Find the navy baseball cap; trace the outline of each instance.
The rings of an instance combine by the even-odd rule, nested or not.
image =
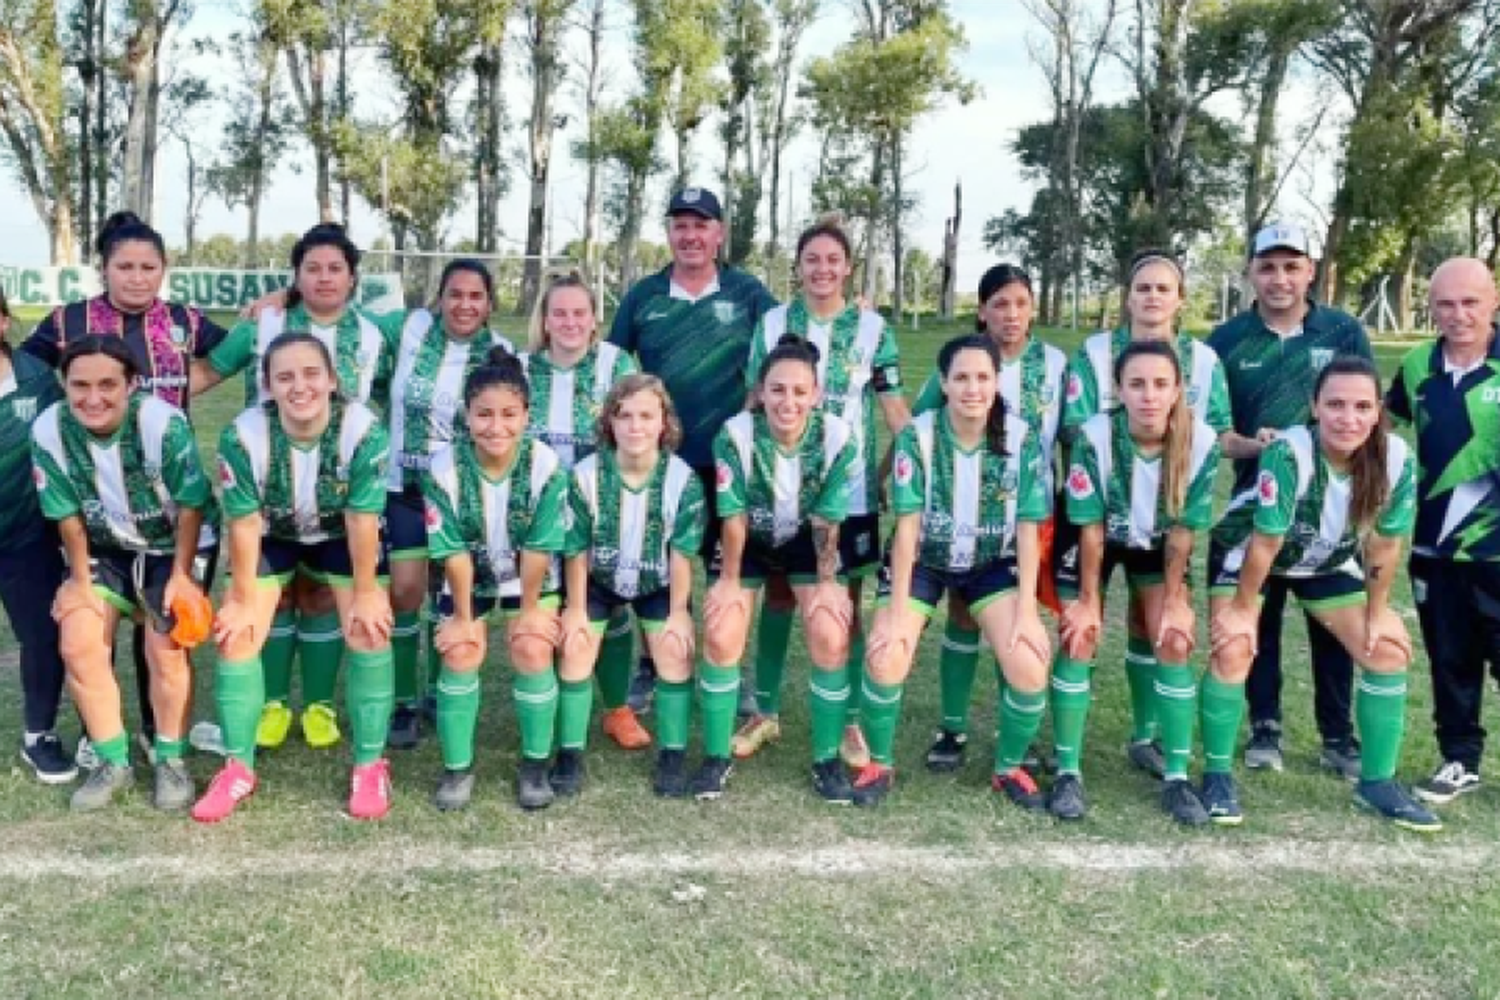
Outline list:
[[[722,221],[722,209],[719,201],[713,192],[705,188],[693,187],[686,187],[674,194],[670,202],[666,213],[669,217],[682,213],[691,213],[715,221]]]

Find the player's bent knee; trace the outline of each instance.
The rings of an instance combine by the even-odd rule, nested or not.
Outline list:
[[[1186,638],[1174,633],[1167,637],[1165,641],[1158,647],[1158,659],[1165,662],[1178,664],[1186,662],[1191,656],[1193,649],[1192,645]]]
[[[58,652],[70,669],[74,669],[75,662],[88,667],[101,658],[108,658],[109,646],[103,634],[102,624],[97,616],[87,612],[71,614],[60,625]]]
[[[807,623],[806,631],[809,656],[815,664],[830,667],[841,664],[847,656],[849,644],[847,632],[834,623],[823,620],[826,616],[819,615],[816,620]]]
[[[517,635],[508,640],[512,662],[517,670],[528,673],[537,673],[547,669],[552,665],[555,647],[544,639],[533,635]]]
[[[1367,657],[1367,668],[1376,673],[1398,673],[1406,671],[1410,665],[1410,656],[1396,643],[1389,640],[1383,640],[1376,645],[1373,656]]]

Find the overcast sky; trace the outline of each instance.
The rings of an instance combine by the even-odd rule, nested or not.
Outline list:
[[[1022,181],[1007,146],[1019,128],[1050,114],[1041,72],[1028,55],[1027,38],[1039,34],[1018,0],[954,0],[951,7],[966,33],[970,47],[961,57],[962,70],[982,89],[979,98],[967,106],[946,105],[918,124],[908,162],[920,204],[911,221],[912,243],[937,254],[956,179],[965,185],[959,287],[969,290],[993,259],[979,241],[985,220],[1011,207],[1025,207],[1033,188]],[[573,123],[562,135],[553,163],[553,229],[556,247],[580,235],[585,172],[567,153],[567,144],[576,136],[579,102],[574,85],[567,84],[558,110],[572,113]],[[304,146],[291,159],[305,167],[299,175],[287,167],[278,170],[262,211],[261,234],[303,230],[316,219],[309,155]],[[1,182],[8,208],[0,215],[0,263],[27,265],[48,263],[45,232],[12,174]],[[156,221],[171,245],[182,244],[186,164],[179,144],[169,139],[159,161]],[[824,0],[824,12],[803,43],[803,59],[831,51],[848,36],[852,22],[840,0]],[[362,114],[394,114],[395,96],[369,53],[360,58],[355,88]],[[201,0],[185,37],[223,37],[238,27],[234,0]],[[508,143],[519,154],[530,84],[520,66],[523,56],[517,46],[511,50],[507,87],[507,117],[517,130]],[[500,212],[507,247],[518,248],[524,236],[527,187],[522,171],[512,169],[511,190]],[[624,92],[630,84],[628,23],[617,10],[608,43],[613,95]],[[792,147],[788,160],[797,216],[805,219],[814,145],[806,136]],[[233,213],[211,199],[200,221],[200,235],[224,232],[240,238],[246,229],[243,209]],[[717,189],[715,128],[708,124],[694,150],[698,181]],[[383,232],[378,216],[356,198],[352,223],[357,241],[367,242]],[[223,86],[227,60],[211,57],[193,62],[191,68]],[[1127,85],[1122,73],[1112,67],[1103,81],[1101,99],[1120,97]],[[454,237],[472,233],[472,205],[466,205],[453,220]],[[206,114],[200,131],[213,136],[219,124]],[[671,157],[670,138],[659,149]]]

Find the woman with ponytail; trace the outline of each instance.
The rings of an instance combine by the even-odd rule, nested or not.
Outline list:
[[[1133,257],[1128,268],[1127,323],[1113,331],[1100,332],[1088,338],[1069,362],[1060,435],[1066,445],[1074,441],[1083,423],[1097,414],[1111,412],[1118,404],[1114,381],[1115,362],[1128,344],[1147,341],[1166,343],[1176,351],[1186,405],[1194,417],[1221,435],[1232,428],[1229,398],[1222,365],[1214,351],[1201,341],[1176,328],[1185,300],[1185,277],[1180,262],[1164,251],[1146,248]],[[1153,682],[1156,669],[1155,649],[1140,601],[1132,594],[1127,615],[1128,634],[1125,664],[1134,720],[1126,754],[1132,766],[1161,778],[1166,763],[1157,733],[1157,702]],[[1077,536],[1065,517],[1060,519],[1054,544],[1055,564],[1078,563]]]
[[[788,334],[805,338],[819,350],[817,377],[821,390],[820,409],[841,418],[853,431],[859,466],[849,485],[848,517],[839,529],[839,556],[854,611],[845,668],[853,686],[861,672],[865,637],[861,609],[864,579],[874,575],[879,565],[878,501],[881,464],[877,450],[876,409],[887,430],[894,435],[910,421],[911,414],[903,396],[898,345],[892,331],[880,314],[848,300],[847,286],[853,271],[852,244],[837,215],[826,216],[801,234],[795,249],[800,292],[789,304],[773,309],[762,318],[753,337],[746,379],[753,393],[764,360]],[[796,602],[786,580],[775,575],[767,580],[766,599],[758,632],[754,677],[756,710],[734,736],[734,756],[746,758],[779,736],[780,689]],[[856,723],[858,702],[852,696],[840,754],[851,767],[862,767],[869,759],[868,747]]]
[[[592,679],[588,670],[559,676],[553,665],[560,636],[558,613],[560,582],[557,558],[565,541],[567,474],[555,451],[528,433],[531,396],[520,360],[503,348],[493,348],[484,364],[469,373],[462,390],[467,433],[435,455],[425,476],[427,546],[432,560],[442,564],[446,586],[438,602],[435,644],[443,660],[435,708],[445,770],[433,800],[444,811],[466,808],[472,796],[475,735],[487,638],[486,622],[494,612],[505,618],[521,747],[516,799],[524,810],[544,808],[557,796],[577,795],[584,779],[583,756],[592,701]],[[555,743],[559,748],[549,769]]]
[[[1196,533],[1210,527],[1219,452],[1216,433],[1189,409],[1178,350],[1169,341],[1151,340],[1128,343],[1114,361],[1113,392],[1121,407],[1092,417],[1076,429],[1064,487],[1067,517],[1079,532],[1077,560],[1058,562],[1057,589],[1064,606],[1060,630],[1062,645],[1052,676],[1054,732],[1059,772],[1048,806],[1058,819],[1081,820],[1086,810],[1080,767],[1083,737],[1089,708],[1091,666],[1101,638],[1103,597],[1115,566],[1123,566],[1155,655],[1154,694],[1159,701],[1164,763],[1163,809],[1179,823],[1199,826],[1210,819],[1187,777],[1197,705],[1197,682],[1188,663],[1195,647],[1195,624],[1187,587],[1187,572]]]
[[[692,787],[698,798],[718,798],[731,771],[731,739],[739,685],[739,665],[747,640],[757,592],[772,576],[787,580],[802,616],[812,668],[810,682],[814,791],[827,802],[848,803],[853,793],[839,754],[849,690],[845,667],[853,611],[840,564],[839,538],[855,477],[860,474],[859,444],[850,425],[821,406],[818,347],[789,332],[759,364],[751,410],[730,419],[715,440],[717,507],[721,517],[721,559],[709,572],[715,579],[705,597],[704,651],[698,667],[704,714],[705,758]]]
[[[1416,478],[1414,456],[1404,441],[1388,432],[1377,368],[1365,358],[1345,354],[1325,366],[1315,382],[1312,424],[1285,430],[1260,454],[1256,484],[1235,498],[1213,532],[1209,563],[1212,660],[1203,688],[1205,767],[1202,797],[1214,822],[1234,826],[1242,820],[1231,769],[1244,705],[1244,685],[1254,658],[1262,588],[1271,576],[1281,577],[1313,617],[1333,634],[1362,668],[1354,707],[1362,743],[1355,801],[1401,827],[1422,832],[1439,831],[1442,823],[1394,780],[1402,741],[1411,641],[1401,619],[1387,604],[1405,538],[1415,521]]]
[[[639,369],[632,356],[615,345],[600,340],[596,294],[577,271],[552,276],[539,296],[531,319],[526,349],[520,356],[532,394],[530,434],[554,449],[566,471],[593,452],[597,438],[597,420],[604,400],[616,382]],[[627,703],[632,663],[631,618],[624,608],[608,625],[596,672],[604,712],[602,730],[618,745],[630,751],[650,747],[651,738]]]
[[[1053,492],[1053,452],[1061,421],[1068,358],[1063,351],[1036,338],[1032,332],[1035,303],[1030,275],[1018,266],[1001,263],[984,272],[978,287],[977,332],[987,335],[1000,351],[1001,365],[998,386],[1008,412],[1025,421],[1038,442],[1048,493]],[[967,754],[969,711],[980,647],[980,629],[958,592],[950,589],[947,601],[948,611],[939,660],[942,720],[925,762],[929,770],[944,772],[962,769]],[[938,409],[944,402],[940,376],[935,372],[924,384],[912,409],[917,414]],[[1053,521],[1041,527],[1043,559],[1041,588],[1045,591],[1050,584],[1048,560]]]
[[[897,521],[887,554],[862,684],[861,717],[873,759],[855,778],[852,800],[859,805],[875,805],[889,793],[894,777],[892,750],[904,686],[924,627],[946,592],[955,593],[970,607],[996,656],[1005,691],[1001,701],[992,787],[1022,809],[1042,809],[1046,803],[1034,781],[1020,765],[1044,714],[1050,643],[1038,613],[1037,590],[1040,556],[1038,525],[1050,515],[1051,499],[1037,438],[1026,421],[1012,415],[998,389],[1002,366],[999,349],[986,336],[974,334],[948,341],[937,356],[945,405],[919,415],[897,438],[894,449],[892,505]]]
[[[261,659],[283,590],[300,574],[330,587],[338,614],[333,629],[348,642],[350,656],[345,695],[352,730],[353,768],[347,813],[355,819],[380,819],[390,810],[390,770],[383,756],[393,700],[392,622],[380,525],[386,502],[388,435],[382,420],[365,404],[342,398],[334,357],[322,340],[309,332],[288,332],[272,340],[260,356],[262,390],[271,401],[245,410],[224,430],[219,443],[219,470],[232,580],[213,627],[219,653],[214,689],[229,760],[192,811],[194,819],[204,823],[223,821],[257,788],[256,736],[267,694]]]
[[[269,295],[250,309],[255,318],[242,320],[206,358],[193,364],[194,386],[212,386],[243,371],[247,406],[268,402],[270,389],[259,375],[268,346],[288,331],[310,335],[327,348],[342,397],[380,411],[386,410],[397,345],[401,336],[403,314],[371,315],[355,303],[361,253],[339,224],[321,223],[304,233],[291,250],[292,285],[286,292]],[[278,747],[285,739],[291,726],[290,694],[293,658],[301,659],[303,708],[299,721],[304,738],[314,748],[330,748],[343,739],[333,701],[345,647],[334,596],[327,586],[303,576],[284,591],[283,604],[270,624],[271,636],[260,656],[266,673],[267,706],[257,738],[262,748]]]

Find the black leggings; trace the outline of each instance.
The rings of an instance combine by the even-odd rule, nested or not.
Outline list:
[[[24,726],[28,732],[47,732],[54,728],[65,680],[65,670],[59,654],[58,628],[51,614],[52,602],[64,578],[65,571],[58,540],[50,528],[43,538],[20,548],[0,552],[0,599],[20,646],[19,666],[23,693]]]

